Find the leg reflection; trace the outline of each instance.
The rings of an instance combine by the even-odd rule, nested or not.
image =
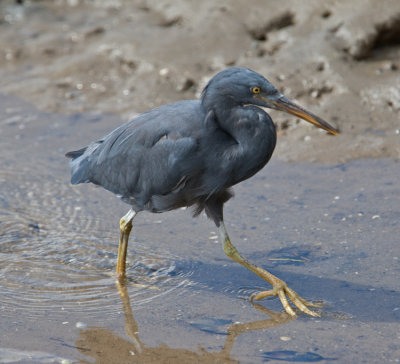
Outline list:
[[[190,359],[196,362],[207,363],[219,362],[230,363],[238,363],[235,359],[231,358],[231,352],[236,339],[241,334],[253,331],[275,327],[296,319],[296,317],[290,315],[285,312],[274,312],[257,303],[252,304],[255,308],[270,317],[266,319],[246,323],[234,324],[228,327],[226,339],[223,348],[220,352],[209,352],[200,347],[201,352],[199,353],[183,349],[173,349],[163,345],[157,348],[147,348],[140,342],[138,334],[138,325],[134,318],[129,298],[127,286],[124,283],[116,282],[119,290],[125,317],[125,332],[132,340],[139,356],[141,354],[149,359],[149,352],[154,353],[154,359],[167,358],[172,354],[177,358],[181,358],[183,363]]]
[[[188,349],[176,348],[170,348],[166,344],[162,344],[156,347],[148,347],[140,340],[138,324],[134,318],[132,309],[129,298],[127,285],[118,281],[117,285],[120,295],[125,323],[125,331],[128,338],[123,338],[115,334],[112,330],[102,327],[90,327],[80,330],[80,335],[75,344],[76,348],[85,356],[91,358],[83,363],[93,362],[100,363],[161,363],[168,362],[199,363],[239,363],[236,359],[232,358],[231,354],[235,341],[238,336],[252,331],[275,327],[295,319],[296,318],[286,313],[276,313],[269,310],[259,304],[254,304],[254,307],[269,317],[265,319],[252,322],[236,324],[231,325],[227,330],[226,338],[223,346],[220,351],[208,351],[201,347],[196,351]],[[156,326],[153,330],[157,330]]]

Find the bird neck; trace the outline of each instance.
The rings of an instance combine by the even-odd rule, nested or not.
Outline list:
[[[217,115],[219,119],[223,119],[230,115],[231,110],[241,105],[237,103],[237,102],[229,93],[225,94],[218,92],[218,93],[213,90],[209,90],[207,89],[202,96],[201,103],[204,109],[208,111],[213,111],[215,115]]]
[[[205,130],[204,149],[208,156],[210,154],[213,156],[208,167],[211,175],[218,179],[218,188],[223,189],[234,185],[252,176],[264,166],[270,158],[274,149],[276,142],[276,133],[274,125],[268,114],[258,107],[249,105],[233,105],[230,107],[225,107],[226,104],[214,103],[214,107],[207,107],[203,101],[202,106],[206,116],[204,122]]]
[[[275,135],[275,128],[268,114],[258,107],[251,105],[233,105],[232,107],[221,110],[216,109],[215,114],[216,120],[220,128],[232,136],[238,143],[243,145],[248,144],[249,147],[258,145],[258,143],[265,139],[266,135]]]
[[[265,111],[258,107],[253,105],[244,105],[240,104],[233,98],[228,95],[210,95],[207,93],[203,96],[202,105],[209,115],[210,111],[213,116],[213,122],[236,142],[239,148],[251,152],[253,156],[258,156],[263,159],[267,156],[269,158],[273,151],[276,143],[276,134],[275,127],[270,117]]]
[[[276,134],[275,127],[270,117],[264,110],[252,105],[237,105],[234,107],[221,110],[215,110],[215,119],[220,129],[230,136],[235,143],[230,145],[225,145],[225,153],[235,159],[235,166],[232,172],[236,175],[235,179],[239,181],[252,175],[266,164],[270,158],[276,145]]]
[[[212,113],[214,121],[218,124],[218,127],[232,135],[231,130],[235,123],[235,115],[244,107],[228,96],[223,97],[223,98],[219,95],[215,97],[211,95],[205,94],[202,100],[202,105],[205,110]]]

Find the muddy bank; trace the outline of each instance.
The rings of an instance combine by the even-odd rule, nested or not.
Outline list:
[[[400,70],[400,3],[395,0],[382,2],[374,0],[340,1],[310,1],[300,5],[297,1],[285,0],[278,3],[274,1],[253,1],[251,7],[239,0],[219,5],[209,0],[197,4],[184,1],[92,1],[69,0],[52,2],[26,1],[19,5],[12,1],[2,1],[0,5],[0,91],[21,96],[45,111],[68,113],[88,111],[115,113],[125,119],[134,114],[165,103],[198,97],[207,80],[219,70],[232,65],[250,67],[264,75],[287,95],[339,127],[343,134],[337,138],[332,138],[302,121],[280,113],[271,113],[281,132],[277,152],[283,160],[338,162],[361,157],[384,157],[399,158]]]

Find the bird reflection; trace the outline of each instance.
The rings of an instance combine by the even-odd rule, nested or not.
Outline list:
[[[231,357],[231,352],[237,337],[242,334],[252,331],[270,328],[286,323],[297,318],[285,313],[276,313],[269,310],[259,304],[253,304],[256,309],[268,316],[267,319],[244,323],[231,324],[228,328],[225,342],[221,351],[217,352],[210,352],[201,347],[196,352],[188,349],[171,348],[164,344],[154,347],[148,347],[139,339],[139,328],[137,323],[134,318],[126,284],[117,283],[121,299],[125,322],[125,331],[130,340],[119,337],[107,328],[91,327],[80,330],[80,334],[79,339],[75,343],[78,350],[83,354],[90,357],[87,361],[83,360],[82,363],[92,363],[94,358],[96,363],[161,363],[182,362],[187,363],[191,362],[200,363],[238,363],[237,360]]]

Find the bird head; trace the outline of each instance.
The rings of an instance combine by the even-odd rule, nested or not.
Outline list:
[[[256,72],[246,68],[235,67],[224,70],[215,75],[202,92],[202,103],[211,106],[214,105],[243,105],[250,104],[282,111],[299,117],[332,134],[336,135],[340,132],[322,119],[314,114],[306,110],[289,99],[282,94],[266,79],[261,75]]]

